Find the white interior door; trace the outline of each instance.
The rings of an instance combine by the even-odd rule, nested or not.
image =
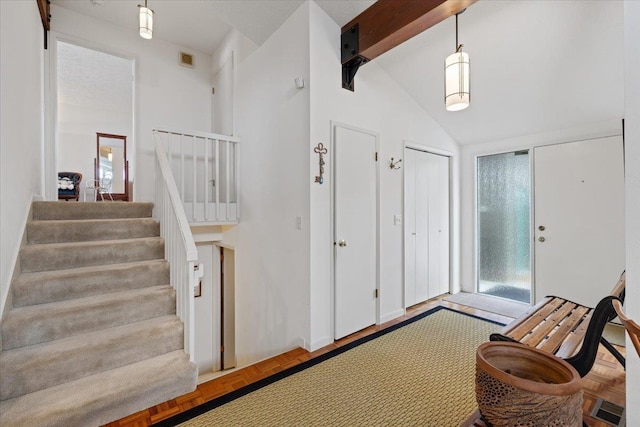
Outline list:
[[[428,159],[429,177],[428,191],[429,205],[429,235],[428,239],[429,249],[428,267],[429,271],[429,286],[428,299],[449,292],[449,202],[449,158],[445,156],[425,153]]]
[[[624,174],[622,137],[617,136],[534,148],[535,194],[535,288],[537,301],[549,294],[555,294],[584,305],[593,306],[609,292],[624,268],[625,262],[624,237]]]
[[[405,306],[407,307],[448,292],[449,288],[449,157],[407,148],[405,148],[405,165]]]
[[[334,224],[335,236],[335,340],[376,323],[377,258],[377,178],[375,157],[377,138],[375,134],[365,132],[339,126],[335,126],[334,151],[334,198],[335,220]]]
[[[413,150],[415,154],[415,228],[413,234],[415,240],[416,254],[416,268],[415,272],[416,280],[416,285],[415,300],[412,305],[429,299],[429,287],[430,271],[429,267],[430,255],[429,251],[430,247],[429,209],[430,205],[429,200],[429,181],[431,172],[427,153]]]
[[[417,300],[416,295],[417,271],[417,260],[416,217],[416,157],[417,151],[411,149],[405,148],[404,159],[404,205],[405,209],[404,222],[404,230],[405,236],[404,240],[405,248],[404,252],[405,268],[404,278],[405,288],[405,308],[415,304]]]

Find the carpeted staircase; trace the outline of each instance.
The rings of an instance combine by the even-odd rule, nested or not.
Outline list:
[[[6,315],[1,327],[0,378],[0,426],[98,426],[195,390],[197,369],[183,350],[183,325],[175,314],[175,292],[169,284],[169,266],[164,257],[164,241],[159,235],[159,223],[151,217],[153,204],[149,203],[99,203],[33,202],[31,219],[26,226],[27,243],[20,251],[20,273],[12,283],[13,308]]]

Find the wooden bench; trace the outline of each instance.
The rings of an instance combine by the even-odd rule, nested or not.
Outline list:
[[[602,335],[605,325],[617,316],[611,301],[617,298],[623,300],[625,291],[625,273],[623,272],[620,278],[609,295],[599,302],[596,308],[587,307],[557,296],[548,296],[504,328],[498,333],[491,334],[490,341],[504,341],[519,342],[545,351],[564,359],[574,367],[582,378],[588,373],[593,365],[600,342],[624,367],[626,359]]]

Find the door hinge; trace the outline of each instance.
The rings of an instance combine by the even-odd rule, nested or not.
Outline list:
[[[379,298],[379,293],[380,295],[379,289],[376,289],[375,292],[375,298]]]
[[[375,152],[375,161],[377,162],[379,157],[378,152]]]
[[[213,86],[211,91],[212,95],[216,94],[215,93],[215,89]]]
[[[223,353],[224,351],[224,346],[220,346],[220,352]]]

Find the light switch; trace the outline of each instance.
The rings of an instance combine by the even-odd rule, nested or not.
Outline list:
[[[394,225],[396,226],[400,226],[402,223],[401,215],[397,214],[395,215],[394,216]]]

